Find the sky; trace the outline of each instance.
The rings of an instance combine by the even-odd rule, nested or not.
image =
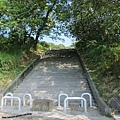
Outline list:
[[[39,41],[45,41],[49,43],[54,43],[56,45],[62,44],[67,47],[67,46],[74,45],[72,44],[76,41],[72,38],[65,37],[64,35],[60,37],[64,39],[64,41],[58,40],[60,39],[56,40],[52,40],[49,36],[47,37],[48,36],[44,37],[43,38],[43,39]],[[3,35],[6,37],[8,37],[8,34]]]
[[[63,34],[59,37],[64,39],[64,41],[57,39],[59,40],[53,40],[48,36],[42,37],[44,38],[39,41],[45,41],[49,43],[54,43],[56,45],[62,44],[67,47],[73,45],[73,44],[75,41],[75,39],[69,37],[69,38],[64,36],[64,34]],[[3,35],[6,37],[8,37],[9,36],[7,32],[6,34]],[[2,34],[1,31],[0,34]]]
[[[56,45],[63,44],[64,46],[68,46],[72,45],[74,41],[73,40],[73,39],[68,38],[63,35],[63,36],[60,37],[62,38],[66,41],[54,40],[52,40],[52,39],[48,37],[44,37],[43,40],[40,41],[45,41],[50,43],[54,43]]]

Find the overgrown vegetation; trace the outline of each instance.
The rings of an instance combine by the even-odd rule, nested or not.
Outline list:
[[[20,47],[16,45],[16,48],[15,45],[13,49],[11,46],[9,51],[4,51],[0,52],[0,88],[3,89],[7,87],[7,84],[8,86],[22,70],[38,55],[36,54],[34,54],[33,51],[28,51],[20,49]],[[7,49],[9,49],[8,47]]]
[[[109,48],[103,45],[101,46],[95,47],[91,49],[84,51],[80,50],[79,46],[78,48],[77,48],[80,52],[88,69],[95,84],[97,89],[98,89],[100,95],[108,105],[109,103],[110,98],[114,96],[120,89],[120,45],[115,47],[111,47]]]

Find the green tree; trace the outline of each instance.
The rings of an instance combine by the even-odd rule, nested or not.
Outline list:
[[[2,9],[3,15],[3,19],[1,19],[1,26],[4,30],[4,28],[9,28],[10,33],[9,33],[11,38],[18,42],[22,43],[22,44],[26,43],[27,38],[33,37],[34,35],[34,44],[33,46],[35,50],[39,39],[40,39],[44,36],[42,35],[49,35],[49,32],[50,34],[52,28],[55,27],[56,13],[57,9],[59,9],[59,6],[62,2],[62,0],[61,1],[57,0],[45,0],[47,1],[41,0],[43,1],[36,0],[32,1],[26,0],[7,0],[6,2],[6,6],[3,11]],[[56,31],[57,31],[57,29],[53,29]],[[58,32],[54,33],[55,34]]]
[[[81,44],[82,48],[87,49],[94,46],[102,44],[108,46],[108,47],[115,43],[119,44],[120,43],[119,38],[120,40],[120,20],[119,22],[120,16],[119,12],[120,10],[120,1],[116,0],[112,1],[102,0],[95,0],[97,1],[91,0],[72,0],[72,2],[68,2],[68,3],[65,7],[65,3],[63,6],[65,8],[60,10],[64,12],[63,14],[58,13],[58,21],[63,22],[63,24],[61,24],[61,28],[62,28],[66,29],[66,33],[70,34],[69,33],[69,32],[75,37],[78,42],[79,40],[79,44]]]
[[[58,47],[60,49],[64,49],[66,47],[62,44],[59,44]]]
[[[82,3],[78,5],[78,8],[76,8],[75,9],[75,13],[72,15],[76,14],[74,22],[72,25],[76,26],[72,29],[71,33],[75,33],[74,34],[80,42],[84,43],[87,48],[89,47],[89,44],[93,45],[93,43],[96,43],[97,45],[102,44],[109,46],[114,43],[119,43],[120,28],[119,19],[120,19],[119,12],[120,8],[117,6],[120,5],[120,2],[116,0],[117,1],[100,1],[102,0],[92,1],[87,0],[84,2],[80,2]],[[81,9],[80,10],[78,9],[80,6]],[[75,4],[74,2],[73,6]]]

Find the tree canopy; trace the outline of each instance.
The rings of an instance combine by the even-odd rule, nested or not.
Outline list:
[[[81,44],[82,48],[86,49],[87,47],[87,50],[90,46],[103,44],[107,46],[115,45],[120,43],[120,13],[119,15],[120,7],[120,1],[116,0],[112,1],[114,0],[107,1],[109,0],[95,0],[97,1],[91,0],[72,0],[71,4],[67,7],[66,11],[62,20],[66,23],[64,27],[64,28],[66,27],[73,36],[74,37],[75,37],[78,42],[79,40],[79,44]],[[66,17],[65,15],[66,12]]]
[[[79,46],[82,46],[83,49],[87,49],[94,46],[99,45],[104,45],[108,46],[117,45],[120,43],[120,13],[119,15],[120,7],[120,1],[116,0],[95,0],[97,1],[91,0],[41,0],[43,1],[37,0],[32,1],[28,0],[3,0],[0,4],[0,25],[1,25],[0,29],[1,33],[5,34],[3,33],[9,32],[9,37],[13,40],[18,42],[22,44],[25,44],[29,42],[27,41],[32,41],[32,45],[35,49],[39,39],[42,39],[43,35],[48,35],[52,32],[55,36],[60,35],[60,33],[64,33],[67,36],[71,35],[76,38],[77,41],[79,41]]]
[[[12,40],[22,43],[20,44],[25,44],[27,40],[34,40],[33,44],[35,49],[39,39],[40,39],[44,36],[42,35],[49,35],[49,32],[50,34],[52,28],[55,27],[56,17],[55,12],[56,14],[56,9],[58,9],[60,3],[61,5],[63,1],[55,0],[41,0],[43,1],[36,0],[32,1],[26,0],[3,0],[1,4],[0,3],[1,13],[1,23],[0,21],[1,28],[1,32],[3,32],[3,34],[9,31],[9,37],[13,39]],[[57,31],[56,33],[53,34],[57,34]]]

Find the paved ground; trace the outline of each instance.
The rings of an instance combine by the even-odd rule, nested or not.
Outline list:
[[[0,119],[3,120],[3,119],[16,120],[16,119],[19,120],[113,120],[113,118],[106,117],[101,115],[99,111],[100,110],[95,109],[92,109],[88,108],[88,112],[86,114],[83,110],[83,108],[68,108],[66,113],[63,112],[63,107],[55,107],[55,109],[51,112],[43,112],[31,111],[26,109],[26,110],[25,112],[25,108],[18,112],[17,110],[12,109],[12,110],[10,109],[5,112],[5,111],[4,109],[4,113],[0,113],[1,118]],[[31,114],[31,115],[28,114],[32,113]]]
[[[27,93],[31,94],[33,99],[37,98],[42,99],[50,99],[54,100],[54,103],[55,107],[53,111],[54,112],[41,112],[33,111],[28,107],[24,108],[23,107],[21,111],[18,111],[17,109],[5,107],[3,111],[3,112],[0,113],[1,117],[4,116],[4,117],[8,116],[14,116],[14,118],[8,118],[6,119],[15,120],[25,120],[29,119],[38,120],[113,120],[113,118],[109,118],[101,115],[101,114],[97,108],[97,106],[93,99],[93,105],[94,105],[96,109],[90,109],[88,105],[88,112],[86,113],[85,114],[83,108],[79,107],[78,108],[79,102],[77,101],[71,101],[77,103],[77,107],[73,105],[72,104],[70,108],[68,108],[66,113],[63,112],[63,107],[57,107],[57,103],[58,95],[61,93],[67,93],[69,96],[78,97],[83,93],[86,92],[91,93],[85,77],[80,64],[79,63],[77,58],[73,51],[67,51],[67,55],[65,52],[63,54],[59,55],[60,54],[54,51],[54,54],[50,53],[42,60],[40,62],[28,75],[20,85],[14,92],[14,96],[18,96],[22,99],[23,94]],[[26,115],[24,116],[25,113],[32,113],[32,115]],[[60,99],[63,105],[63,100],[64,98]],[[23,115],[23,116],[19,116],[19,118],[18,115]],[[2,118],[0,119],[4,119],[6,118]]]

